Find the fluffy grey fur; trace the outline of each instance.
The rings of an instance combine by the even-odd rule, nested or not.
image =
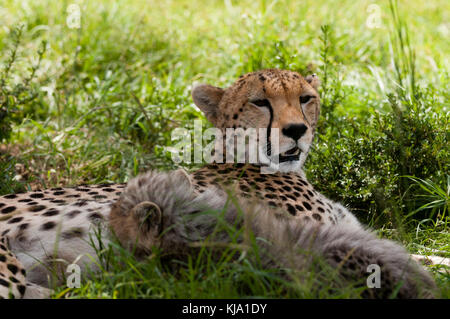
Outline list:
[[[153,246],[157,246],[170,255],[180,256],[194,252],[195,248],[207,242],[219,247],[230,242],[230,235],[224,231],[217,231],[221,222],[235,226],[237,231],[241,230],[239,241],[244,247],[250,247],[250,233],[254,234],[265,267],[274,267],[298,270],[297,274],[319,265],[317,258],[338,271],[340,278],[347,282],[358,282],[362,285],[366,285],[366,278],[371,274],[366,268],[372,264],[380,265],[381,271],[381,288],[366,289],[364,297],[388,298],[395,290],[398,298],[433,297],[435,285],[430,275],[410,257],[403,247],[391,240],[379,239],[370,231],[355,224],[322,225],[315,223],[302,223],[283,213],[267,207],[262,203],[254,203],[234,201],[234,205],[225,191],[218,189],[211,189],[201,194],[194,193],[187,175],[182,170],[170,173],[150,172],[137,177],[130,182],[111,212],[110,221],[113,230],[124,245],[144,254]]]

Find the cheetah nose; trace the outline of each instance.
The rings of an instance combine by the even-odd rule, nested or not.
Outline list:
[[[307,130],[307,126],[304,124],[292,124],[288,125],[282,129],[282,133],[287,136],[295,140],[296,141],[302,137],[305,133]]]

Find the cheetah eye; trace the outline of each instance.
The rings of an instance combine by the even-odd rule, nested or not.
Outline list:
[[[262,107],[268,107],[270,106],[270,102],[266,99],[260,99],[262,100],[257,100],[251,101],[249,102],[257,106]]]
[[[309,102],[313,97],[314,99],[314,96],[308,95],[303,95],[305,96],[300,96],[300,102],[301,104],[305,104]]]

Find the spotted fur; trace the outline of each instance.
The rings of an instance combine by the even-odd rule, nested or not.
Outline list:
[[[48,297],[52,291],[48,287],[62,282],[66,275],[65,270],[69,264],[78,263],[83,269],[88,266],[95,271],[96,248],[100,243],[96,238],[96,233],[99,227],[106,228],[105,223],[108,219],[111,205],[119,196],[125,186],[124,184],[85,185],[71,188],[55,188],[39,191],[7,195],[0,197],[0,233],[2,241],[0,249],[0,297],[7,298],[13,297],[20,298],[41,298]],[[15,267],[20,270],[14,279],[6,270]],[[108,244],[108,237],[101,239],[103,244]],[[25,270],[27,273],[25,281]]]

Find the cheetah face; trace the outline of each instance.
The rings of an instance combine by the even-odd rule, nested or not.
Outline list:
[[[272,168],[272,170],[286,172],[300,170],[305,161],[312,142],[320,111],[320,100],[317,90],[319,83],[318,77],[314,75],[304,78],[297,72],[273,69],[269,69],[247,74],[243,76],[227,89],[223,89],[204,84],[196,86],[192,93],[195,104],[204,112],[207,118],[216,127],[222,129],[225,135],[226,128],[241,128],[245,130],[249,128],[256,128],[258,133],[258,163]]]

